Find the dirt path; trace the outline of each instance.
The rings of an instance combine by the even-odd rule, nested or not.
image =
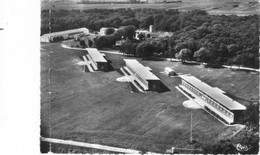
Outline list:
[[[122,153],[129,154],[140,154],[141,152],[137,150],[127,149],[120,148],[108,146],[105,145],[95,144],[80,142],[73,141],[69,140],[64,140],[51,138],[47,138],[41,137],[41,141],[43,141],[53,143],[63,144],[68,145],[72,145],[77,146],[90,148],[104,150],[109,151]]]

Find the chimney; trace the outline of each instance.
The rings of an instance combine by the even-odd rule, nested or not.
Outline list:
[[[150,25],[149,28],[149,32],[153,32],[153,25]]]

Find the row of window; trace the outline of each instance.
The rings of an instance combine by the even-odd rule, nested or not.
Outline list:
[[[189,84],[185,81],[182,82],[184,86],[193,92],[198,96],[208,103],[212,106],[218,109],[219,109],[220,112],[224,115],[228,117],[234,118],[233,117],[233,113],[230,112],[221,106],[215,101],[209,97],[207,96],[197,89]]]
[[[217,114],[206,106],[204,106],[205,109],[213,115],[222,121],[228,124],[231,124],[228,122]]]

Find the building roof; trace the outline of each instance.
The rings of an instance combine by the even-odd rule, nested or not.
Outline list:
[[[110,28],[108,27],[103,27],[99,29],[101,30],[99,31],[104,31]]]
[[[101,53],[95,48],[87,48],[85,49],[89,52],[88,53],[92,59],[96,62],[107,62],[107,61]]]
[[[229,109],[230,110],[246,110],[246,107],[243,105],[237,102],[224,94],[225,92],[218,88],[209,86],[209,85],[205,83],[193,76],[189,75],[180,75],[180,77],[194,86],[221,104],[225,107]]]
[[[82,28],[74,29],[62,31],[49,33],[42,35],[43,36],[56,36],[66,34],[81,33],[87,31],[88,31],[88,29],[84,27]]]
[[[148,33],[150,32],[148,31],[149,30],[139,29],[134,32]]]
[[[149,80],[160,80],[159,78],[152,73],[149,69],[150,68],[148,68],[144,66],[135,59],[124,59],[125,62],[140,76],[144,79]]]

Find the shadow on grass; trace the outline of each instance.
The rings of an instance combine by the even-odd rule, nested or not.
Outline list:
[[[84,61],[83,56],[79,56],[79,59],[82,61]]]
[[[162,93],[166,92],[171,91],[168,87],[161,82],[160,83],[160,89],[156,92],[161,93]]]
[[[124,76],[123,72],[119,69],[115,69],[115,71]]]
[[[130,82],[128,82],[130,87],[130,91],[135,92],[135,93],[140,91]]]
[[[259,74],[259,72],[253,70],[243,69],[238,69],[230,68],[230,70],[238,72],[243,72],[255,74]]]
[[[148,58],[144,58],[141,60],[152,61],[165,61],[165,59],[164,58],[156,57],[152,57]]]
[[[89,53],[85,50],[83,49],[81,50],[79,50],[75,51],[74,49],[73,54],[78,57],[82,57],[87,54]]]
[[[107,60],[108,64],[108,68],[107,72],[114,71],[115,70],[113,66],[112,65],[112,61],[111,60]]]
[[[130,58],[138,58],[136,56],[132,55],[122,55],[122,56]]]
[[[217,69],[221,69],[226,68],[221,65],[217,64],[207,64],[203,66],[206,68],[212,68]]]
[[[187,61],[181,63],[184,65],[200,65],[200,63],[196,62],[185,62]]]

